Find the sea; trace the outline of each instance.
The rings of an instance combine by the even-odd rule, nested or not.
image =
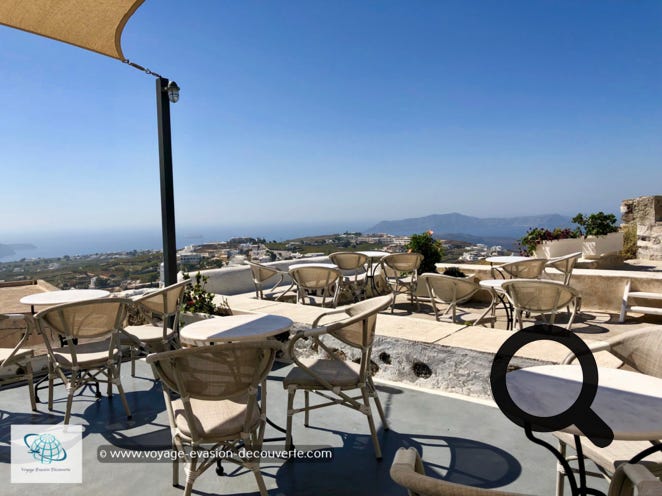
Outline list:
[[[121,229],[104,230],[96,229],[72,231],[68,230],[61,230],[45,232],[0,234],[0,245],[30,245],[13,248],[13,253],[0,256],[0,262],[10,262],[24,259],[53,258],[68,256],[121,252],[136,250],[162,250],[162,237],[160,229]],[[302,237],[347,232],[364,232],[367,226],[373,225],[369,221],[362,225],[334,223],[298,224],[280,224],[233,227],[212,226],[194,227],[181,226],[176,228],[178,249],[188,245],[228,240],[232,238],[241,237],[263,238],[269,241],[281,241]]]

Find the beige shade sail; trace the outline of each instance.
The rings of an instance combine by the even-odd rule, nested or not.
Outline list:
[[[43,36],[67,43],[124,61],[121,45],[121,37],[123,29],[128,20],[144,0],[1,0],[0,5],[0,24]]]

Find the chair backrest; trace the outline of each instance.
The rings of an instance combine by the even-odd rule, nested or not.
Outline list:
[[[297,284],[301,288],[308,290],[322,290],[327,289],[342,279],[342,272],[338,269],[329,267],[313,266],[306,266],[304,267],[297,267],[290,269],[289,273],[292,278]]]
[[[0,349],[11,351],[6,351],[0,355],[0,369],[7,367],[17,362],[19,349],[28,341],[32,329],[33,323],[31,315],[17,314],[0,314],[0,322],[8,320],[12,320],[16,322],[23,322],[26,327],[22,327],[10,330],[3,328],[3,341],[8,342],[10,347],[4,346]],[[14,339],[5,338],[5,333],[15,336]],[[3,379],[0,376],[0,383]]]
[[[531,259],[505,264],[497,268],[514,278],[531,279],[537,278],[541,275],[548,260],[543,258],[531,258]]]
[[[329,255],[331,262],[337,266],[341,270],[356,270],[362,268],[367,263],[368,259],[367,255],[356,252],[336,252]]]
[[[556,269],[560,271],[564,276],[563,284],[568,285],[572,276],[572,272],[576,263],[582,255],[582,252],[577,252],[571,254],[560,257],[554,258],[547,261],[546,267],[551,267]]]
[[[145,307],[153,314],[157,314],[163,319],[177,314],[181,304],[182,296],[187,285],[191,283],[188,279],[176,283],[154,292],[148,293],[134,300],[134,302]]]
[[[133,302],[129,299],[123,298],[102,298],[53,306],[38,313],[35,317],[40,333],[45,336],[44,329],[49,328],[62,337],[67,338],[70,344],[72,339],[85,338],[105,338],[122,328],[126,313],[127,306]]]
[[[256,342],[228,343],[209,346],[192,347],[148,355],[147,360],[152,366],[156,375],[168,389],[183,397],[204,400],[240,399],[246,396],[251,388],[256,389],[264,381],[272,366],[276,352],[280,347],[280,343],[270,340]]]
[[[420,279],[424,280],[427,287],[430,298],[436,298],[446,303],[460,302],[470,297],[482,288],[473,279],[456,277],[433,273],[425,273],[420,276]]]
[[[532,312],[548,312],[557,310],[568,305],[578,295],[574,289],[559,282],[534,279],[514,279],[503,282],[502,286],[503,290],[507,293],[513,304],[517,309]]]
[[[387,295],[369,299],[347,306],[344,310],[348,317],[342,320],[331,323],[327,327],[329,333],[341,341],[351,346],[365,349],[368,354],[374,340],[376,324],[377,314],[388,307],[392,301],[392,295]]]
[[[389,269],[398,273],[406,273],[410,272],[415,273],[420,266],[423,259],[423,255],[419,253],[397,253],[384,256],[380,261],[382,265]]]
[[[656,327],[633,330],[608,340],[609,346],[609,351],[626,364],[639,372],[660,378],[662,378],[662,327],[654,326]]]
[[[250,267],[253,280],[254,284],[258,285],[277,275],[282,272],[277,269],[254,262],[247,262]]]

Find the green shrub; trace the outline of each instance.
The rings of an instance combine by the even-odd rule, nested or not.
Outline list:
[[[537,245],[542,243],[544,241],[550,241],[564,239],[577,238],[581,236],[581,232],[577,229],[573,230],[566,228],[562,229],[557,227],[553,230],[535,227],[537,228],[530,228],[526,233],[518,242],[522,254],[526,256],[533,256],[535,252]]]
[[[452,276],[452,277],[467,278],[466,274],[456,267],[449,267],[444,270],[443,275]]]
[[[601,211],[585,216],[579,212],[572,220],[572,222],[578,225],[582,236],[603,236],[614,232],[618,232],[617,219],[615,215],[611,214],[606,214]]]
[[[443,247],[440,241],[433,238],[431,230],[424,233],[412,235],[410,241],[405,247],[411,252],[419,253],[423,255],[423,259],[421,265],[418,270],[419,275],[426,272],[436,272],[436,266],[435,264],[440,262],[443,256]]]
[[[208,279],[206,276],[202,276],[199,271],[195,277],[195,284],[187,286],[184,292],[182,300],[181,311],[191,313],[203,313],[220,316],[233,315],[226,299],[222,304],[217,306],[214,302],[215,294],[206,291],[205,286]],[[183,274],[184,279],[191,279],[188,273]]]
[[[625,260],[633,259],[637,259],[637,227],[635,223],[626,225],[623,231],[623,248],[621,254]]]

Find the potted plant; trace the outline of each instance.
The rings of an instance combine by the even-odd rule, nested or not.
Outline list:
[[[566,228],[556,228],[552,230],[537,227],[529,229],[526,233],[519,241],[520,251],[523,255],[530,256],[535,256],[539,258],[552,258],[566,255],[577,252],[582,251],[582,242],[579,231]]]
[[[223,299],[220,305],[214,303],[214,294],[207,291],[205,287],[208,278],[199,272],[195,275],[195,284],[187,286],[183,294],[180,315],[180,323],[183,325],[215,316],[221,316],[232,315],[232,311],[229,306],[226,299]],[[188,273],[183,274],[184,279],[191,279]]]
[[[573,218],[572,222],[578,225],[581,233],[584,238],[582,250],[583,258],[590,259],[597,259],[604,255],[621,251],[623,248],[623,233],[619,231],[616,215],[610,214],[606,214],[601,211],[587,216],[580,213]]]

